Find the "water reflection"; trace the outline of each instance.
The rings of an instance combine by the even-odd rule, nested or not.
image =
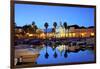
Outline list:
[[[57,54],[55,50],[54,54],[54,58],[57,58]]]
[[[67,55],[67,50],[65,50],[64,57],[67,58],[68,54]]]
[[[49,55],[47,51],[47,45],[46,48],[45,58],[48,59]]]
[[[93,50],[87,50],[81,51],[83,50],[77,51],[77,54],[76,52],[72,52],[68,53],[68,50],[61,50],[61,51],[56,47],[53,51],[53,48],[49,46],[46,47],[48,48],[44,47],[42,48],[40,52],[40,56],[38,57],[36,61],[38,65],[39,64],[51,64],[64,63],[68,63],[79,62],[83,62],[94,61],[94,57],[95,59],[94,54]],[[44,56],[45,54],[45,58]],[[47,58],[49,59],[46,59]]]

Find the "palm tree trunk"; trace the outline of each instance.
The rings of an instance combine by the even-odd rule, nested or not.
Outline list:
[[[47,45],[47,28],[46,30],[46,47]]]
[[[68,30],[68,39],[69,37],[69,28]]]
[[[47,39],[47,28],[46,30],[46,41]]]
[[[69,45],[69,41],[68,43],[69,37],[69,28],[68,31],[68,39],[67,37],[68,47]]]
[[[55,29],[55,42],[56,40],[56,27]]]
[[[66,28],[65,30],[65,40],[66,38]]]

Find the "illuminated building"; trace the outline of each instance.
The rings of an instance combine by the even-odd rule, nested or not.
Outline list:
[[[65,37],[66,34],[66,37],[88,37],[95,36],[94,32],[94,28],[87,28],[83,27],[75,28],[74,24],[73,26],[69,26],[67,30],[66,29],[66,33],[65,34],[65,29],[63,25],[60,23],[60,26],[57,27],[56,36],[56,37],[61,38],[61,37]]]
[[[47,38],[56,38],[54,37],[59,38],[66,38],[64,37],[69,38],[70,38],[74,37],[72,38],[77,37],[75,38],[82,37],[80,38],[87,37],[94,37],[95,35],[95,31],[94,27],[90,28],[82,27],[76,27],[76,25],[68,26],[68,29],[66,29],[66,33],[65,34],[65,29],[61,22],[60,21],[60,25],[57,26],[55,31],[53,28],[48,28],[47,31]],[[16,27],[15,30],[15,36],[19,38],[38,38],[45,39],[46,37],[46,29],[39,29],[39,27],[36,31],[36,33],[34,33],[24,32],[23,28],[21,27]]]

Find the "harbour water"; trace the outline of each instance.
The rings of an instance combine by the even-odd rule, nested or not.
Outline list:
[[[36,59],[37,64],[53,64],[66,63],[71,63],[84,62],[90,62],[95,61],[94,51],[93,50],[89,50],[87,49],[83,51],[81,50],[77,52],[66,52],[67,57],[64,57],[65,51],[64,50],[60,51],[56,48],[54,51],[53,48],[49,46],[46,47],[48,48],[44,47],[42,48],[39,53],[40,55],[37,59],[37,61]],[[45,54],[48,53],[48,58],[45,57]],[[56,51],[56,57],[55,59],[54,55]]]

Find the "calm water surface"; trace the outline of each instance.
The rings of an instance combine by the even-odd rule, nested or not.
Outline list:
[[[49,55],[48,59],[45,58],[46,48],[47,47],[42,48],[40,52],[40,56],[38,57],[36,61],[37,61],[37,64],[53,64],[66,63],[80,62],[83,62],[94,61],[95,56],[94,58],[94,52],[91,50],[80,51],[76,53],[74,52],[67,53],[68,56],[65,58],[64,55],[65,51],[60,52],[57,48],[54,50],[50,47],[48,45],[47,50],[47,51]],[[55,50],[57,54],[57,58],[53,58],[55,57],[53,56],[55,52]]]

